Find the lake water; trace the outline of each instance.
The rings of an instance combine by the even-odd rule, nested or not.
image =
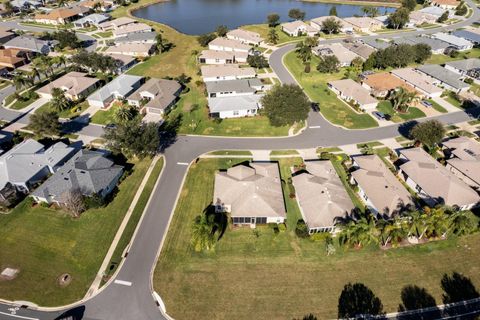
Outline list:
[[[166,24],[181,32],[193,35],[197,35],[214,31],[217,26],[222,25],[226,25],[230,30],[242,25],[264,23],[267,15],[274,12],[279,14],[282,22],[289,20],[288,15],[288,11],[293,8],[298,8],[306,12],[306,19],[316,18],[315,17],[328,15],[330,9],[334,4],[308,2],[304,2],[293,0],[174,0],[166,2],[158,3],[135,11],[134,15],[140,18],[148,19]],[[357,15],[362,15],[361,6],[335,4],[339,18]],[[380,14],[396,10],[394,8],[378,7]]]

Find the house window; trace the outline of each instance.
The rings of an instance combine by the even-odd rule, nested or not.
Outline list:
[[[422,192],[422,190],[420,186],[418,185],[416,185],[415,188],[418,193]]]
[[[266,224],[267,222],[267,218],[265,217],[257,217],[256,220],[256,224]]]
[[[239,111],[233,111],[233,115],[236,115],[234,116],[239,115]]]

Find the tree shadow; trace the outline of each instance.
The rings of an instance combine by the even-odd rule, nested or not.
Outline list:
[[[399,133],[406,138],[410,139],[410,132],[415,125],[418,124],[418,121],[414,120],[412,120],[399,125],[398,130]]]
[[[339,298],[338,305],[338,318],[350,318],[361,319],[370,318],[374,315],[376,319],[381,319],[384,314],[382,301],[373,293],[373,291],[362,283],[353,283],[355,284],[347,283],[344,287]]]
[[[445,274],[441,280],[441,287],[444,292],[442,295],[443,299],[443,303],[447,305],[444,310],[445,314],[449,316],[461,315],[470,313],[473,311],[478,311],[478,303],[467,303],[467,300],[475,299],[480,297],[479,293],[469,278],[457,272],[453,272],[452,276]],[[462,319],[475,319],[476,316],[472,315],[471,317],[466,316],[462,316]],[[458,305],[449,305],[447,304],[460,303]]]
[[[419,287],[415,285],[409,285],[402,288],[401,295],[402,303],[399,305],[398,312],[403,312],[396,317],[400,320],[430,320],[437,319],[441,318],[441,314],[440,310],[436,307],[436,302],[433,296],[429,294],[427,290],[424,288]]]
[[[176,142],[177,138],[177,134],[180,127],[182,123],[183,118],[181,114],[178,114],[174,116],[168,116],[165,122],[161,125],[160,130],[160,151],[163,152],[171,145]]]
[[[57,320],[62,320],[66,319],[73,320],[80,320],[84,318],[85,308],[85,306],[81,305],[83,306],[76,307],[65,312],[59,316],[54,319]]]
[[[228,227],[229,223],[229,218],[230,220],[228,213],[224,212],[217,212],[215,209],[215,205],[211,204],[206,207],[203,212],[207,217],[213,216],[213,222],[214,224],[212,228],[212,233],[213,235],[218,232],[218,234],[217,241],[218,241],[222,238],[226,231]]]

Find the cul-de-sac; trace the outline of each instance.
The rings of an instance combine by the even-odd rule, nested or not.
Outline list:
[[[245,320],[396,319],[401,320],[480,319],[480,0],[0,0],[0,320]]]

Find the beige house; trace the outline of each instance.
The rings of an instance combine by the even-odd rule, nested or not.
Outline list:
[[[416,26],[423,24],[435,24],[438,18],[437,16],[431,14],[418,11],[414,11],[410,12],[409,17],[410,23]]]
[[[208,64],[217,64],[221,65],[237,63],[247,63],[248,53],[244,52],[223,51],[215,50],[203,50],[200,54],[198,58],[199,63]]]
[[[129,96],[127,100],[129,104],[138,107],[141,111],[146,113],[163,115],[172,106],[173,106],[181,92],[182,88],[180,84],[176,81],[172,80],[152,78],[148,80],[133,93]]]
[[[342,99],[348,103],[352,103],[356,104],[363,110],[372,110],[376,108],[378,101],[370,95],[370,92],[358,83],[351,79],[344,79],[342,80],[332,81],[328,83],[328,87],[334,92]]]
[[[361,43],[357,41],[343,41],[342,44],[344,47],[353,52],[365,60],[369,58],[370,55],[376,51],[375,49],[370,46],[363,43]]]
[[[302,21],[296,20],[296,21],[284,23],[281,24],[282,31],[283,31],[290,36],[295,37],[303,35],[313,36],[317,34],[319,30],[318,30]]]
[[[144,23],[131,23],[117,28],[112,31],[115,38],[127,36],[129,34],[135,33],[152,32],[152,27]]]
[[[258,46],[264,40],[260,35],[259,33],[245,30],[241,29],[236,29],[228,32],[226,35],[227,38],[232,40],[239,41],[243,43]]]
[[[402,177],[409,187],[416,191],[419,197],[432,207],[438,204],[450,206],[457,206],[462,210],[467,210],[477,206],[480,201],[480,196],[471,188],[457,177],[449,170],[434,159],[421,148],[414,148],[410,149],[405,149],[400,151],[401,157],[405,162],[399,166],[400,171],[398,176]]]
[[[254,69],[250,67],[241,68],[237,65],[207,65],[201,67],[201,72],[204,82],[215,81],[230,80],[245,79],[252,78],[256,77],[256,73]]]
[[[375,19],[368,17],[350,17],[342,19],[346,22],[352,25],[355,31],[358,32],[365,33],[374,32],[382,28],[383,27],[383,23]]]
[[[257,224],[276,223],[284,223],[286,218],[286,212],[278,164],[276,163],[257,163],[253,162],[248,165],[241,164],[215,174],[213,204],[217,212],[229,212],[235,225],[248,225],[254,228]]]
[[[337,22],[341,24],[340,32],[345,33],[350,33],[354,31],[354,26],[347,22],[342,19],[335,16],[321,16],[323,17],[319,17],[312,19],[311,18],[310,24],[313,28],[319,31],[321,31],[322,30],[324,21],[328,19],[333,19]]]
[[[115,54],[131,56],[138,57],[147,57],[155,52],[155,45],[146,43],[125,43],[114,46],[108,47],[108,49],[104,51],[107,54]]]
[[[103,31],[114,30],[118,29],[127,25],[136,23],[137,21],[133,19],[126,17],[122,17],[116,19],[99,24],[99,26]]]
[[[391,71],[392,75],[404,81],[410,85],[419,92],[425,96],[429,98],[438,97],[442,94],[443,90],[435,85],[433,84],[437,81],[431,77],[423,73],[412,68],[404,68],[400,69],[396,69]]]
[[[296,196],[303,219],[307,225],[310,234],[320,232],[335,232],[336,218],[343,218],[353,212],[354,206],[333,166],[330,161],[310,161],[306,163],[306,171],[301,172],[293,175],[292,182],[295,188]]]
[[[463,181],[478,191],[480,188],[480,144],[473,139],[462,136],[457,138],[451,139],[443,143],[444,151],[445,154],[448,158],[446,166],[450,171]]]
[[[243,43],[239,41],[226,38],[218,37],[220,38],[216,38],[209,43],[208,46],[210,50],[224,51],[235,52],[242,52],[247,53],[249,52],[253,49],[250,45]]]
[[[336,56],[339,61],[341,67],[350,66],[352,61],[356,58],[359,58],[359,56],[353,52],[344,47],[341,43],[332,43],[330,44],[322,44],[317,46],[312,49],[313,53],[318,56]]]
[[[53,98],[51,93],[53,88],[60,88],[64,92],[66,97],[71,100],[75,101],[80,99],[85,98],[97,88],[100,86],[100,82],[98,79],[90,77],[85,73],[77,72],[69,72],[63,76],[53,81],[41,88],[36,91],[39,95],[45,98],[49,99]]]
[[[414,88],[405,82],[389,73],[386,72],[382,73],[377,73],[366,75],[362,80],[362,86],[371,92],[371,94],[377,97],[383,98],[387,97],[389,93],[398,88],[401,87],[410,92],[416,92]]]
[[[432,0],[430,3],[431,5],[445,9],[450,10],[455,9],[460,3],[460,1],[454,0]]]
[[[404,210],[413,205],[412,198],[410,194],[396,177],[379,157],[378,155],[366,155],[362,156],[357,156],[353,157],[353,167],[357,169],[351,173],[351,183],[357,185],[359,190],[358,192],[360,197],[370,211],[385,217],[390,217],[395,214]]]
[[[87,14],[91,11],[90,9],[82,6],[73,6],[75,7],[53,9],[53,10],[47,13],[43,14],[42,13],[36,14],[34,18],[35,22],[40,23],[56,25],[61,25],[69,23]]]

